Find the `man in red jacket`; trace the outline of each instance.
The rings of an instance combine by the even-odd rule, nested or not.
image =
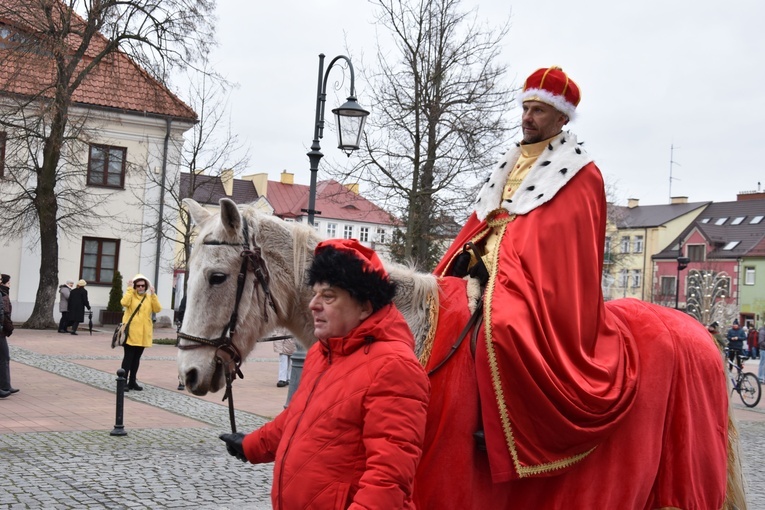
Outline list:
[[[413,509],[412,494],[415,472],[421,456],[429,396],[429,381],[413,352],[414,340],[404,318],[392,303],[395,287],[375,253],[352,239],[324,241],[317,246],[308,279],[314,293],[310,306],[314,320],[314,333],[318,340],[308,351],[300,384],[287,409],[252,434],[221,434],[230,454],[250,463],[275,462],[272,501],[274,509]]]

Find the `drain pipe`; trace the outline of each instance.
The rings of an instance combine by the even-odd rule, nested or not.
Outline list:
[[[166,120],[166,134],[164,140],[161,174],[160,196],[159,203],[159,209],[156,236],[156,245],[155,266],[154,279],[155,293],[158,287],[158,283],[160,267],[160,261],[162,237],[162,231],[165,196],[165,185],[167,166],[168,152],[171,124],[172,120],[168,117]]]

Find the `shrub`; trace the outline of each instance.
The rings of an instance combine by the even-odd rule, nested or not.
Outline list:
[[[109,295],[109,299],[106,310],[114,312],[122,312],[123,308],[120,303],[123,293],[123,282],[121,273],[119,271],[115,271]]]

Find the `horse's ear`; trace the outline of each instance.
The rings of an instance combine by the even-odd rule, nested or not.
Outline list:
[[[223,198],[219,200],[220,208],[220,215],[221,221],[225,229],[231,234],[236,234],[239,232],[241,224],[241,214],[235,202],[227,198]]]
[[[210,217],[211,213],[194,200],[189,198],[185,198],[181,201],[186,205],[194,223],[194,224],[199,225],[205,221],[206,219]]]

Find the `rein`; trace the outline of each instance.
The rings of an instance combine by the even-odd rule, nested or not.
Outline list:
[[[260,248],[255,243],[250,241],[247,223],[242,217],[243,229],[243,240],[241,244],[229,243],[217,241],[207,241],[202,244],[221,246],[239,246],[243,248],[240,254],[242,261],[237,279],[237,286],[234,307],[229,320],[220,336],[216,338],[206,338],[189,335],[178,331],[176,347],[181,350],[190,350],[205,347],[214,347],[216,364],[222,367],[226,382],[226,389],[222,401],[228,400],[230,421],[232,433],[236,433],[235,414],[233,400],[232,384],[237,377],[244,379],[240,368],[243,361],[240,351],[234,344],[234,338],[238,321],[238,311],[246,280],[247,273],[251,268],[255,276],[254,286],[259,284],[265,298],[263,302],[264,312],[264,321],[268,320],[267,310],[268,304],[278,314],[277,308],[269,287],[270,283],[270,276]],[[190,345],[180,345],[181,339],[195,342]]]

